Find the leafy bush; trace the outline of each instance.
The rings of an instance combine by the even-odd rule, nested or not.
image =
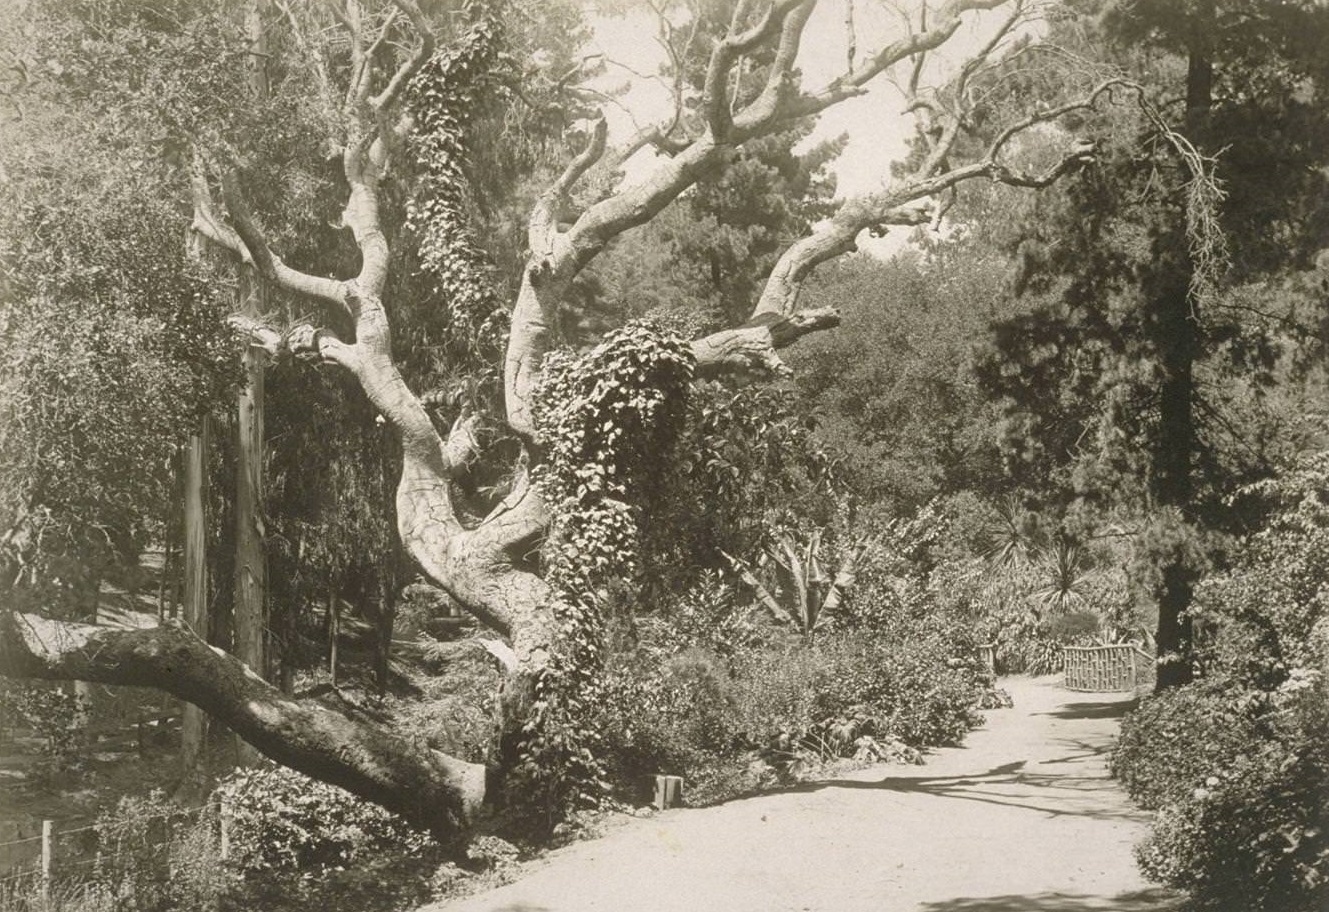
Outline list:
[[[334,786],[317,782],[286,768],[239,769],[220,784],[216,793],[230,820],[230,869],[240,876],[225,897],[225,908],[244,909],[315,910],[319,912],[356,912],[368,908],[386,910],[411,909],[430,899],[429,876],[439,864],[441,849],[422,832],[411,829],[397,817]]]
[[[728,671],[715,655],[693,647],[675,656],[659,660],[644,652],[611,666],[604,679],[604,694],[598,724],[602,737],[607,770],[620,795],[630,800],[642,800],[649,794],[654,774],[683,774],[692,782],[701,771],[733,764],[741,752],[733,726],[731,684]]]
[[[44,740],[42,751],[46,762],[39,770],[40,777],[48,779],[77,770],[82,763],[83,731],[82,718],[90,708],[75,694],[69,693],[54,685],[0,680],[0,729],[22,726]]]
[[[794,763],[855,756],[880,757],[890,752],[884,747],[864,752],[869,743],[921,747],[954,743],[978,723],[977,705],[988,682],[975,657],[957,658],[954,646],[935,632],[901,641],[859,631],[828,634],[813,646],[766,646],[739,650],[728,664],[715,655],[694,649],[666,658],[652,670],[647,654],[616,666],[606,678],[606,697],[599,722],[613,779],[624,785],[624,797],[644,798],[653,773],[683,774],[688,783],[688,802],[698,804],[746,793],[773,782]]]
[[[139,796],[127,796],[96,819],[97,850],[102,860],[96,871],[96,891],[115,898],[117,907],[147,912],[151,909],[215,909],[223,894],[238,880],[221,858],[221,835],[215,807],[189,808],[170,801],[162,790]]]
[[[1209,777],[1230,766],[1264,735],[1257,711],[1258,701],[1231,693],[1225,681],[1206,680],[1147,697],[1123,721],[1117,745],[1111,759],[1112,772],[1139,806],[1152,811],[1185,799]]]
[[[1145,875],[1190,892],[1195,908],[1203,910],[1277,909],[1286,912],[1317,912],[1329,906],[1329,687],[1300,678],[1273,698],[1277,706],[1270,714],[1271,731],[1262,739],[1245,738],[1241,752],[1219,760],[1212,751],[1196,751],[1209,768],[1202,780],[1187,776],[1191,789],[1164,804],[1150,836],[1136,851]],[[1166,791],[1173,794],[1181,791],[1181,780],[1175,776]],[[1160,782],[1168,778],[1156,769]],[[1221,747],[1233,749],[1232,739]]]
[[[1146,701],[1126,720],[1113,762],[1114,771],[1141,804],[1160,809],[1150,836],[1138,849],[1137,856],[1147,875],[1189,892],[1197,910],[1271,909],[1306,912],[1329,906],[1329,659],[1329,456],[1324,453],[1289,474],[1251,489],[1274,507],[1265,529],[1248,539],[1234,568],[1199,585],[1195,615],[1203,632],[1201,681]]]
[[[400,818],[337,787],[311,779],[284,767],[242,769],[228,776],[217,789],[230,820],[232,866],[245,875],[267,872],[322,872],[360,862],[368,853],[389,851],[404,856],[418,854],[430,844],[428,836],[407,826]]]
[[[847,720],[859,715],[868,722],[861,734],[895,738],[917,748],[956,743],[980,721],[974,709],[983,686],[973,646],[945,636],[939,631],[923,631],[906,639],[879,635],[839,636],[828,640],[820,649],[824,672],[814,700],[814,722],[821,723],[829,719]],[[960,657],[968,649],[968,658]]]

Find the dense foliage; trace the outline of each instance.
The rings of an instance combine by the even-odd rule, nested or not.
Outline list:
[[[1113,763],[1115,772],[1140,804],[1159,809],[1152,835],[1139,849],[1140,862],[1148,875],[1189,891],[1200,909],[1270,908],[1308,911],[1322,908],[1329,893],[1329,694],[1326,683],[1329,666],[1329,576],[1325,573],[1329,524],[1325,495],[1329,490],[1329,462],[1321,455],[1249,493],[1273,504],[1274,512],[1263,528],[1244,543],[1243,556],[1231,570],[1207,582],[1198,593],[1205,636],[1204,677],[1193,685],[1149,699],[1126,720]]]
[[[681,337],[643,321],[627,324],[584,355],[548,356],[540,387],[537,423],[548,456],[534,479],[555,514],[543,547],[548,579],[558,595],[553,618],[558,627],[550,663],[538,675],[513,780],[523,792],[538,794],[539,817],[549,828],[579,806],[598,799],[602,774],[596,748],[598,734],[587,718],[589,708],[601,702],[604,638],[604,604],[609,586],[628,584],[639,574],[640,517],[666,495],[656,468],[661,457],[667,460],[686,413],[687,389],[694,368],[690,351]]]
[[[992,683],[978,662],[976,644],[966,620],[941,608],[928,586],[925,565],[918,560],[927,545],[914,536],[932,533],[927,520],[896,530],[902,556],[884,560],[880,546],[864,553],[864,576],[848,589],[845,607],[826,615],[815,641],[782,623],[757,603],[747,583],[707,574],[692,591],[656,609],[656,616],[642,621],[635,647],[612,657],[603,687],[607,697],[597,714],[609,767],[624,796],[641,798],[653,773],[684,774],[691,804],[721,800],[837,760],[915,759],[920,748],[958,742],[978,721],[977,710]],[[898,587],[913,588],[920,598],[906,602],[894,597]]]

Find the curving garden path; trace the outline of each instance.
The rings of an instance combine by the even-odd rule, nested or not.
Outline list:
[[[1133,863],[1131,847],[1143,834],[1147,817],[1134,809],[1107,774],[1106,761],[1128,695],[1075,694],[1060,687],[1059,678],[1009,678],[1002,681],[1016,708],[989,711],[986,726],[970,734],[963,747],[936,751],[924,766],[880,766],[790,790],[697,810],[672,810],[647,819],[634,819],[601,838],[568,846],[529,866],[515,883],[430,908],[428,912],[833,912],[1149,912],[1177,908],[1177,899],[1143,881]]]

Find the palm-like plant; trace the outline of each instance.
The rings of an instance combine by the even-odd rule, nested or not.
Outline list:
[[[1041,553],[1039,563],[1039,573],[1042,583],[1031,595],[1037,603],[1052,611],[1062,613],[1084,605],[1088,602],[1087,591],[1094,579],[1094,572],[1088,564],[1086,551],[1080,544],[1064,534],[1059,533],[1054,538],[1051,546]]]
[[[857,562],[867,546],[867,541],[859,541],[846,555],[834,575],[827,572],[821,560],[822,532],[818,530],[813,532],[802,549],[790,534],[782,533],[777,540],[777,547],[768,550],[767,558],[774,568],[774,586],[768,588],[746,564],[728,555],[728,559],[777,622],[793,626],[809,643],[819,630],[824,629],[841,605],[844,594],[854,583]]]

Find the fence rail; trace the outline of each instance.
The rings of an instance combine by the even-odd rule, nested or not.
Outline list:
[[[32,853],[24,859],[9,859],[7,864],[0,864],[0,908],[4,907],[6,894],[20,889],[27,883],[39,888],[43,903],[48,902],[53,881],[72,872],[92,867],[100,868],[116,858],[136,856],[136,849],[117,851],[104,845],[96,838],[89,844],[62,848],[61,839],[81,834],[100,836],[103,829],[113,833],[117,827],[157,820],[186,821],[214,811],[217,815],[215,823],[219,826],[220,857],[224,860],[230,855],[230,814],[228,808],[207,805],[193,808],[175,808],[162,812],[120,817],[101,825],[93,824],[62,828],[53,820],[41,820],[41,834],[0,842],[0,848],[12,848],[31,843]]]
[[[1152,685],[1155,673],[1154,659],[1134,644],[1112,644],[1086,647],[1064,647],[1064,664],[1065,686],[1072,690],[1091,692],[1133,692]]]

